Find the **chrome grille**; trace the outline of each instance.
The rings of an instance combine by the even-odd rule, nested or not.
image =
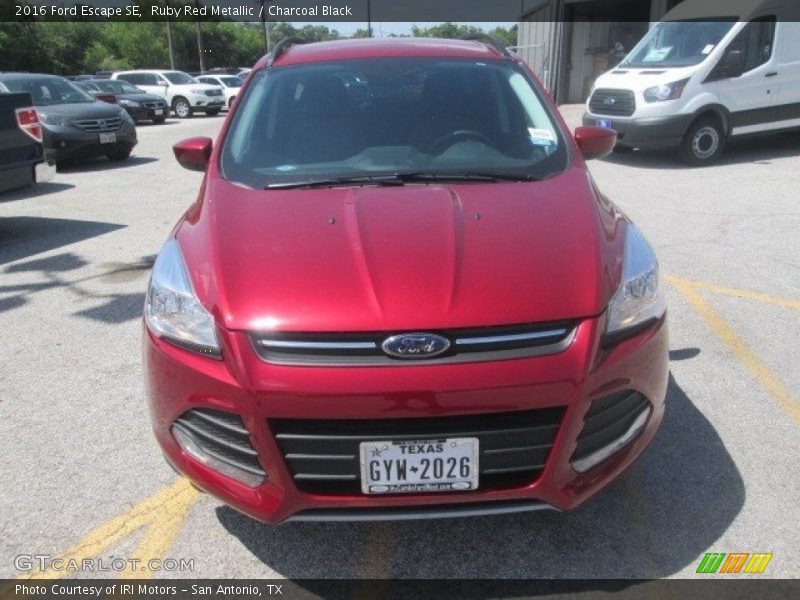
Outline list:
[[[607,89],[597,89],[593,94],[590,100],[589,104],[591,112],[595,114],[626,116],[630,116],[634,114],[636,106],[634,93],[629,90]]]
[[[220,461],[224,462],[251,473],[264,476],[264,472],[259,462],[257,453],[251,445],[249,432],[243,425],[239,416],[232,413],[211,409],[202,408],[188,411],[175,420],[174,427],[184,428],[204,451]]]
[[[85,119],[72,121],[73,125],[81,129],[92,132],[104,132],[118,130],[122,123],[122,119],[119,117],[111,117],[113,118],[101,119]]]
[[[493,489],[523,486],[532,483],[544,468],[564,413],[563,406],[536,410],[426,418],[322,420],[288,419],[269,419],[268,425],[276,439],[288,468],[298,488],[309,493],[334,494],[361,494],[359,449],[361,442],[473,437],[479,439],[479,489]]]
[[[565,350],[574,339],[576,322],[560,322],[545,324],[427,331],[445,338],[451,343],[446,352],[432,358],[400,359],[388,356],[381,347],[385,340],[404,332],[331,333],[251,333],[251,341],[256,352],[262,360],[273,364],[294,365],[356,366],[417,365],[503,360],[553,354]]]

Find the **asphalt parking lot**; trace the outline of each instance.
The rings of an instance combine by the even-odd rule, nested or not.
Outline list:
[[[152,436],[145,404],[140,356],[141,310],[150,266],[170,228],[195,197],[202,175],[181,169],[172,157],[171,144],[187,136],[215,135],[224,117],[200,118],[138,128],[140,142],[128,162],[88,161],[60,172],[52,183],[0,196],[0,487],[0,577],[59,575],[63,573],[17,570],[14,556],[45,553],[54,557],[194,558],[194,572],[159,573],[164,576],[229,577],[560,577],[629,578],[693,576],[704,552],[768,552],[774,555],[763,577],[795,577],[800,571],[798,456],[800,452],[800,366],[797,356],[800,324],[800,136],[796,134],[739,143],[717,167],[689,170],[669,154],[616,155],[590,165],[598,186],[632,218],[655,245],[668,286],[672,371],[664,423],[655,441],[633,468],[601,495],[572,513],[541,512],[512,516],[396,523],[260,525],[187,486],[166,466]],[[564,107],[569,122],[577,124],[580,107]]]

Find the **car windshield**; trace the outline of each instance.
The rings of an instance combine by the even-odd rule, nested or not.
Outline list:
[[[427,58],[381,58],[349,60],[264,69],[255,75],[224,142],[221,165],[225,178],[253,187],[356,182],[362,179],[417,176],[421,179],[540,179],[566,168],[567,147],[544,100],[524,71],[510,61]]]
[[[32,77],[30,78],[16,78],[4,81],[7,88],[12,92],[30,92],[35,106],[46,106],[50,105],[95,102],[94,98],[68,80],[58,77]]]
[[[140,94],[144,92],[131,84],[120,80],[107,80],[100,82],[95,82],[95,85],[105,92],[117,94]]]
[[[194,78],[187,74],[182,72],[167,72],[162,74],[171,84],[179,85],[197,83],[197,82]]]
[[[638,68],[665,67],[683,67],[696,65],[703,62],[735,24],[736,18],[714,18],[701,21],[683,21],[661,22],[654,26],[623,62],[620,66]]]
[[[226,76],[224,77],[218,77],[219,81],[226,87],[239,87],[242,85],[242,81],[238,77],[232,76]]]

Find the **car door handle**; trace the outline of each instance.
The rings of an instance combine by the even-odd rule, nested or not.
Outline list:
[[[766,78],[769,78],[774,77],[778,75],[778,72],[770,72],[765,75]]]

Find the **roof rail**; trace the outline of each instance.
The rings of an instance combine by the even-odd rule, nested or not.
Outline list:
[[[284,53],[288,50],[290,46],[297,44],[303,44],[307,43],[307,40],[297,37],[289,37],[278,42],[267,56],[266,66],[269,67]]]
[[[484,33],[475,33],[463,36],[459,39],[466,41],[477,41],[489,45],[506,57],[512,57],[511,53],[503,43],[495,37]]]

